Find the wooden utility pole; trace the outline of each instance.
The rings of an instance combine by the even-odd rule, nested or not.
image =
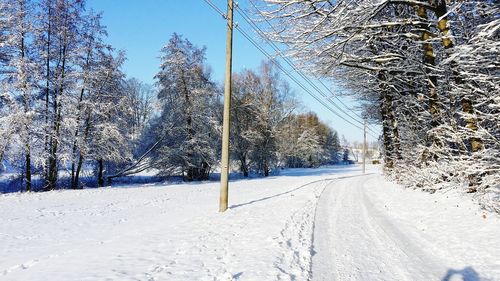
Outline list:
[[[364,134],[363,151],[363,174],[367,173],[366,172],[366,163],[367,145],[366,137],[367,133],[367,123],[365,118],[364,123]]]
[[[223,127],[222,145],[222,149],[220,189],[220,199],[219,212],[223,212],[227,210],[228,206],[228,187],[229,165],[229,147],[230,125],[230,113],[232,69],[232,44],[233,38],[233,0],[228,0],[227,15],[227,25],[226,58],[225,80],[224,95]]]

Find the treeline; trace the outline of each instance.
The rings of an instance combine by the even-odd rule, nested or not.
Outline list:
[[[153,119],[144,135],[141,160],[133,164],[119,175],[131,173],[154,167],[166,175],[181,174],[185,180],[204,180],[209,178],[209,174],[217,168],[220,157],[222,117],[221,88],[212,80],[209,69],[205,61],[205,49],[197,47],[179,35],[174,34],[167,45],[162,50],[162,58],[161,71],[157,74],[158,98],[161,110],[158,116]],[[240,73],[234,74],[231,113],[232,123],[230,140],[232,157],[245,177],[253,172],[268,176],[271,170],[279,166],[295,167],[314,166],[335,162],[340,149],[337,133],[324,124],[313,114],[294,114],[298,105],[293,96],[289,86],[280,76],[273,62],[264,62],[258,71],[244,70]]]
[[[87,185],[104,186],[108,180],[154,168],[160,170],[162,175],[181,175],[187,180],[207,179],[218,165],[221,121],[221,89],[213,80],[205,60],[205,49],[195,46],[175,33],[162,51],[161,70],[156,76],[157,86],[153,87],[134,79],[127,79],[121,68],[126,55],[106,43],[107,31],[101,24],[101,13],[85,10],[85,0],[1,0],[0,8],[0,173],[4,168],[4,163],[8,163],[9,172],[19,173],[16,180],[17,190],[50,190],[58,188],[81,188]],[[240,131],[232,136],[234,158],[238,160],[245,175],[253,171],[266,175],[277,166],[291,165],[287,157],[295,157],[293,166],[313,166],[333,160],[322,153],[334,155],[336,133],[320,122],[313,115],[299,116],[293,114],[296,104],[287,85],[278,76],[271,63],[265,63],[259,72],[244,71],[235,82],[233,131]],[[281,134],[289,133],[289,140],[297,136],[290,131],[307,130],[316,135],[301,136],[293,142],[301,145],[300,154],[288,155]],[[302,124],[293,127],[293,122]],[[297,121],[304,118],[311,121]]]
[[[265,176],[269,175],[270,169],[277,166],[286,167],[313,167],[338,161],[338,155],[341,150],[337,133],[320,121],[314,113],[298,114],[293,114],[298,105],[292,94],[289,85],[279,77],[279,71],[273,62],[262,63],[259,73],[247,70],[233,76],[233,88],[231,141],[234,157],[238,162],[241,170],[246,177],[249,170],[255,170]]]
[[[394,178],[408,185],[431,190],[439,189],[448,186],[465,186],[466,191],[488,193],[498,209],[500,173],[500,102],[499,43],[500,13],[498,1],[446,1],[442,0],[416,1],[266,1],[258,14],[266,21],[279,28],[270,29],[269,34],[273,39],[289,46],[290,55],[317,74],[335,80],[351,91],[357,99],[364,102],[365,116],[382,125],[382,141],[384,145],[385,170]]]
[[[21,170],[25,190],[31,190],[35,175],[44,181],[44,189],[50,190],[62,185],[58,180],[60,172],[68,172],[70,179],[65,187],[77,188],[81,174],[87,162],[95,162],[99,184],[103,184],[104,161],[112,161],[118,163],[128,160],[127,138],[129,133],[127,124],[131,121],[129,98],[125,95],[124,74],[119,70],[125,58],[123,54],[114,52],[113,48],[104,42],[106,31],[101,24],[101,15],[92,11],[85,12],[85,1],[55,0],[32,1],[26,0],[2,0],[0,6],[0,37],[1,77],[0,116],[2,125],[0,131],[0,160],[7,159],[17,170]]]

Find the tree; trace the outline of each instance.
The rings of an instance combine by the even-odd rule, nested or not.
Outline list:
[[[3,1],[1,2],[0,3],[0,64],[4,65],[8,61],[6,49],[5,42],[7,42],[7,36],[10,25],[13,18],[13,14],[11,13],[10,8],[7,1]]]
[[[188,40],[177,34],[173,34],[167,45],[162,50],[162,60],[160,72],[156,75],[158,90],[158,99],[161,104],[161,114],[154,122],[157,139],[161,139],[163,135],[167,136],[158,150],[155,161],[161,165],[162,172],[169,173],[179,168],[187,181],[208,179],[210,171],[216,161],[218,133],[215,129],[217,124],[216,113],[218,103],[215,85],[210,79],[210,73],[205,65],[205,48],[199,48],[195,46]]]
[[[76,74],[81,82],[81,85],[74,91],[78,94],[73,96],[72,102],[75,106],[74,114],[70,114],[74,121],[75,125],[73,130],[71,156],[71,188],[75,189],[79,187],[79,181],[81,169],[88,150],[90,126],[90,120],[92,115],[92,111],[96,109],[96,104],[99,105],[96,99],[96,92],[100,91],[109,79],[111,70],[102,65],[105,61],[108,55],[106,53],[111,47],[103,42],[103,38],[107,34],[100,22],[102,15],[91,12],[90,15],[82,19],[81,38],[81,46],[79,58],[76,62],[79,70]]]
[[[4,3],[2,8],[9,14],[7,27],[4,31],[4,43],[1,49],[3,50],[4,56],[2,87],[6,93],[11,98],[5,98],[5,101],[10,100],[9,104],[11,117],[10,123],[12,127],[8,125],[5,133],[8,141],[15,141],[10,145],[14,149],[18,149],[23,158],[25,190],[30,192],[32,185],[32,146],[35,136],[33,121],[36,103],[36,93],[37,87],[36,82],[39,78],[37,66],[34,61],[34,51],[31,43],[33,34],[33,11],[32,2],[25,0],[9,0]],[[5,145],[0,154],[4,155],[6,147]]]
[[[144,83],[135,78],[131,78],[126,80],[123,86],[125,92],[127,96],[127,101],[129,105],[132,110],[132,117],[130,121],[132,125],[132,139],[138,139],[141,134],[148,124],[153,114],[154,110],[154,90],[152,86]]]
[[[487,120],[498,102],[492,96],[496,97],[497,89],[492,87],[498,75],[493,57],[499,57],[495,42],[498,37],[498,4],[493,1],[446,1],[442,0],[416,1],[347,1],[263,0],[267,5],[257,13],[274,26],[268,31],[271,38],[289,47],[288,54],[303,67],[319,76],[338,80],[344,88],[353,90],[353,96],[364,102],[365,116],[382,124],[382,136],[386,171],[408,185],[426,188],[444,183],[468,182],[472,191],[484,190],[493,186],[482,182],[481,177],[496,178],[498,173],[488,168],[495,165],[489,160],[491,155],[496,155],[498,129]],[[482,93],[495,93],[486,98]]]
[[[235,76],[233,84],[232,133],[231,140],[233,153],[238,159],[240,163],[240,169],[246,177],[249,171],[253,170],[267,177],[270,172],[278,163],[278,149],[279,129],[282,124],[295,108],[296,104],[289,86],[279,75],[274,61],[262,62],[258,72],[245,70]]]
[[[340,147],[338,138],[338,134],[320,120],[314,113],[310,112],[305,114],[291,115],[281,127],[279,137],[279,152],[282,163],[288,167],[315,167],[321,165],[335,163],[339,161],[339,155]]]
[[[60,154],[64,139],[61,134],[64,130],[66,113],[70,106],[72,90],[77,82],[75,78],[77,73],[74,67],[80,54],[80,39],[82,24],[82,18],[85,2],[81,0],[45,0],[40,2],[39,14],[40,26],[34,43],[38,46],[44,65],[44,80],[45,110],[44,114],[45,126],[45,153],[47,157],[45,168],[46,190],[56,189],[61,156],[66,159],[72,156]]]
[[[116,52],[110,45],[105,43],[106,30],[101,24],[101,14],[90,11],[85,13],[85,0],[6,0],[0,2],[0,119],[0,163],[5,159],[22,175],[25,190],[32,190],[32,173],[38,173],[45,182],[43,188],[47,190],[64,187],[79,188],[86,184],[79,179],[84,168],[96,167],[99,185],[103,185],[104,167],[111,169],[131,160],[131,151],[134,145],[131,141],[139,126],[143,128],[151,111],[148,104],[142,104],[140,109],[135,108],[125,89],[124,74],[120,69],[125,57],[122,52]],[[68,170],[71,180],[68,184],[63,180],[59,180],[59,173]],[[140,119],[132,115],[133,109],[142,110]],[[129,131],[129,120],[138,121]]]
[[[259,83],[259,78],[257,74],[249,70],[245,70],[240,74],[233,74],[232,82],[233,82],[232,90],[231,113],[232,120],[231,125],[231,147],[232,153],[239,162],[240,170],[243,174],[244,177],[248,177],[250,172],[251,160],[250,156],[253,146],[251,138],[251,132],[256,123],[255,112],[255,91]]]
[[[117,164],[125,163],[130,160],[132,147],[128,141],[131,137],[134,130],[129,128],[128,123],[132,116],[132,109],[128,101],[128,96],[124,92],[122,87],[124,74],[120,69],[124,59],[123,53],[116,58],[109,54],[102,59],[104,60],[100,63],[101,69],[97,76],[97,86],[92,93],[92,98],[93,104],[89,111],[87,122],[89,145],[89,158],[97,163],[97,177],[99,186],[104,186],[104,173],[105,163],[110,168]]]
[[[15,102],[10,94],[6,93],[2,93],[0,96],[0,121],[2,125],[0,128],[0,162],[3,168],[3,163],[5,156],[7,152],[12,139],[15,134],[17,126],[16,117],[15,113],[17,109]]]

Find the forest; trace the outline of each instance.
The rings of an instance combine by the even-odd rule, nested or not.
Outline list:
[[[205,48],[196,46],[181,35],[173,34],[161,51],[161,64],[155,77],[156,85],[149,85],[128,76],[121,70],[127,55],[106,42],[107,32],[102,23],[102,14],[92,10],[88,11],[84,0],[1,0],[0,5],[0,144],[0,167],[5,191],[32,191],[103,186],[115,179],[148,170],[156,170],[159,177],[180,176],[187,181],[209,179],[212,172],[217,170],[220,152],[222,117],[221,85],[211,77],[210,66],[206,64]],[[234,74],[233,115],[231,142],[231,151],[235,169],[247,177],[252,173],[267,176],[279,167],[314,167],[339,161],[342,153],[337,132],[319,120],[316,115],[303,110],[290,86],[280,75],[273,61],[264,61],[259,69],[242,71]]]

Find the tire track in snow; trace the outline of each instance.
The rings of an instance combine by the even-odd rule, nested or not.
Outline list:
[[[438,278],[443,268],[442,263],[424,250],[417,244],[418,237],[408,236],[379,211],[365,194],[363,189],[368,188],[364,183],[372,177],[360,177],[335,181],[337,185],[330,184],[325,190],[320,198],[316,209],[313,248],[316,253],[312,259],[312,280],[433,280]]]
[[[284,227],[280,233],[279,245],[282,248],[281,255],[274,265],[279,271],[277,276],[277,280],[306,280],[310,279],[310,269],[312,250],[312,234],[314,219],[314,212],[317,201],[327,185],[333,179],[324,179],[307,183],[293,190],[297,190],[310,185],[319,185],[313,190],[314,194],[313,198],[307,201],[303,208],[295,211],[287,220]],[[324,183],[323,186],[318,184]]]
[[[314,256],[313,242],[314,238],[315,219],[318,201],[328,186],[337,181],[343,179],[357,177],[362,175],[355,175],[353,176],[347,176],[326,178],[309,182],[300,186],[283,193],[285,194],[297,191],[307,186],[313,186],[313,192],[314,196],[305,203],[303,208],[295,211],[287,220],[284,227],[281,232],[281,236],[279,240],[280,247],[282,248],[282,254],[274,265],[279,271],[277,276],[277,280],[310,280],[312,275],[312,256]]]
[[[422,237],[414,235],[411,231],[404,231],[391,221],[388,217],[384,216],[383,212],[377,208],[375,206],[362,189],[365,188],[366,180],[361,187],[359,184],[356,191],[363,201],[364,218],[371,224],[375,232],[382,236],[384,236],[393,243],[395,249],[400,251],[411,261],[415,264],[420,264],[421,268],[426,268],[422,273],[430,280],[442,274],[443,268],[447,268],[442,261],[424,249],[427,245],[423,243]],[[423,271],[417,268],[415,274],[418,274],[418,271]]]

